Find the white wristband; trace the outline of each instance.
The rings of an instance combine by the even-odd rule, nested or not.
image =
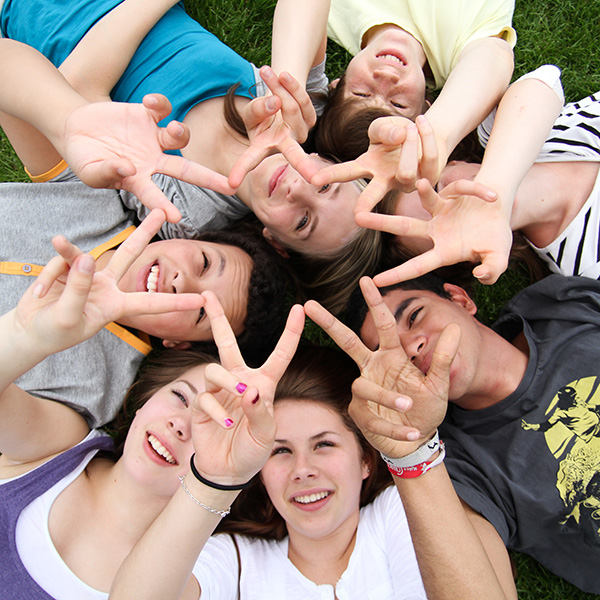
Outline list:
[[[381,455],[383,460],[390,466],[398,468],[404,468],[413,467],[422,463],[429,461],[434,454],[440,450],[440,443],[438,431],[436,430],[434,437],[421,446],[414,452],[406,456],[399,458],[392,458],[387,456],[382,453]]]

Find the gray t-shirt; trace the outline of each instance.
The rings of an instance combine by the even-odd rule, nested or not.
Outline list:
[[[13,275],[14,268],[7,268],[6,261],[44,266],[55,254],[51,244],[51,238],[60,233],[87,252],[107,241],[145,216],[149,212],[132,193],[121,190],[92,189],[80,182],[70,169],[66,170],[47,183],[0,183],[0,204],[4,218],[4,232],[0,254],[4,267],[0,269],[0,310],[4,313],[14,308],[33,279],[25,273]],[[49,357],[16,381],[21,388],[36,396],[64,402],[83,414],[92,428],[99,427],[114,418],[142,360],[143,353],[104,328],[94,337],[75,347]],[[158,185],[182,213],[182,220],[177,224],[165,223],[158,236],[165,238],[194,238],[199,231],[223,228],[249,212],[238,198],[222,195],[160,174],[154,176]]]
[[[446,465],[459,496],[494,525],[507,547],[530,555],[550,570],[587,592],[600,594],[600,557],[600,282],[589,278],[552,275],[523,291],[507,304],[494,329],[509,341],[524,330],[531,353],[526,373],[516,391],[497,404],[481,410],[466,411],[452,404],[440,432],[447,449]]]

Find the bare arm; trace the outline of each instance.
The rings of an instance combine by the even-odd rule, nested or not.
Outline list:
[[[109,12],[89,30],[62,64],[59,69],[75,90],[91,102],[110,100],[109,94],[124,72],[139,45],[150,30],[171,7],[176,4],[178,0],[125,0]]]
[[[439,165],[439,173],[447,161],[448,157],[457,144],[485,118],[497,104],[508,87],[513,70],[513,53],[508,43],[498,38],[491,37],[472,42],[463,50],[455,67],[450,74],[439,95],[428,111],[425,113],[435,132],[440,156]]]
[[[483,598],[491,600],[516,599],[517,595],[508,554],[504,545],[493,526],[467,506],[463,507],[455,492],[445,467],[440,465],[413,479],[393,478],[400,494],[407,516],[420,569],[428,596],[432,600]]]
[[[280,74],[285,71],[291,74],[304,88],[310,68],[324,61],[327,40],[326,29],[330,3],[329,0],[311,0],[300,2],[293,0],[279,0],[276,6],[273,21],[272,50],[272,57],[271,66],[276,73]]]

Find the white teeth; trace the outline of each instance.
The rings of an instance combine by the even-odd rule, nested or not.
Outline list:
[[[159,269],[158,265],[153,265],[150,270],[147,281],[147,291],[150,293],[156,293],[158,288]]]
[[[397,62],[401,64],[404,64],[404,62],[400,59],[397,57],[393,55],[386,54],[384,55],[379,55],[378,58],[386,60],[392,60]]]
[[[306,504],[312,503],[327,497],[331,492],[324,491],[319,493],[295,497],[294,501],[299,503]]]
[[[177,464],[174,458],[168,450],[160,443],[156,437],[149,433],[148,438],[149,443],[156,453],[163,457],[165,460],[171,464]]]

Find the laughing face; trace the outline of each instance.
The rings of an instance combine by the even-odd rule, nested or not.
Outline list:
[[[189,468],[189,461],[194,449],[191,436],[191,404],[194,397],[205,390],[204,364],[185,371],[179,378],[155,392],[151,397],[136,413],[125,442],[123,456],[125,467],[138,484],[162,487],[165,495],[170,497],[176,490],[179,483],[177,477],[186,473]]]
[[[241,333],[246,316],[249,282],[252,269],[252,260],[248,254],[237,247],[194,240],[170,239],[149,244],[128,270],[119,282],[119,288],[126,292],[202,293],[207,290],[213,291],[219,299],[235,333]],[[169,341],[212,340],[212,334],[209,321],[203,308],[193,311],[174,312],[155,315],[143,315],[123,318],[118,322]]]
[[[384,108],[395,114],[414,120],[425,108],[425,95],[426,83],[423,68],[423,57],[422,50],[414,38],[400,28],[385,28],[370,39],[366,47],[351,60],[345,72],[344,96],[360,100],[365,106]]]
[[[367,467],[363,460],[360,446],[355,434],[346,427],[338,413],[318,402],[302,400],[281,400],[276,403],[274,409],[277,432],[272,454],[260,474],[271,501],[286,523],[291,543],[298,536],[314,539],[325,539],[347,529],[351,536],[358,525],[360,493],[363,480],[368,476]]]
[[[248,205],[265,227],[264,234],[271,241],[302,252],[321,252],[335,249],[349,241],[358,228],[354,220],[353,210],[361,189],[353,182],[328,184],[319,188],[307,182],[287,161],[281,154],[275,154],[266,159],[248,175],[249,195]],[[312,159],[322,168],[330,163],[313,155]]]

